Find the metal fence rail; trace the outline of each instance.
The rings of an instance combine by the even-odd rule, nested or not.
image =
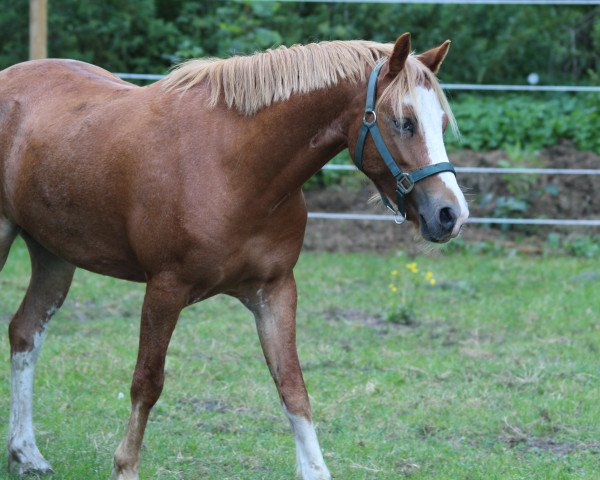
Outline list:
[[[300,1],[304,1],[312,3],[369,3],[408,4],[474,4],[497,5],[596,5],[600,4],[600,0],[280,0],[284,3],[296,3]],[[256,1],[273,1],[271,0],[253,0]],[[244,0],[235,0],[239,2]]]
[[[132,73],[123,73],[119,72],[113,74],[123,79],[127,79],[148,80],[159,80],[163,79],[166,75],[160,74],[154,74]]]
[[[479,173],[502,174],[539,174],[562,175],[600,175],[600,170],[592,169],[574,169],[552,168],[539,168],[517,167],[455,167],[456,173]],[[353,165],[341,164],[327,164],[321,170],[354,171],[358,171],[357,167]]]
[[[466,223],[481,224],[505,224],[528,225],[557,226],[600,226],[600,219],[569,219],[511,218],[477,217],[470,217]],[[394,221],[395,216],[387,215],[348,213],[327,212],[308,212],[308,219],[346,220],[383,221]]]
[[[558,85],[519,85],[497,84],[451,84],[443,83],[442,87],[447,90],[468,90],[491,91],[526,91],[530,92],[534,91],[549,92],[577,92],[600,93],[600,86],[584,86]],[[166,75],[160,74],[128,73],[119,72],[114,74],[123,79],[147,80],[154,81],[163,79]]]
[[[490,91],[522,91],[561,92],[600,92],[600,87],[596,86],[580,86],[558,85],[516,85],[494,84],[448,84],[442,83],[442,88],[449,90],[467,90]]]

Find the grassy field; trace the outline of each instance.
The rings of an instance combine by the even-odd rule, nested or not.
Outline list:
[[[495,255],[452,254],[414,259],[418,273],[404,267],[414,260],[403,256],[347,255],[304,253],[296,270],[299,289],[298,343],[325,459],[336,479],[596,479],[600,478],[600,265],[597,259]],[[223,296],[185,310],[168,353],[166,388],[152,415],[142,454],[141,479],[291,479],[294,473],[294,445],[261,354],[251,315],[237,302]],[[109,478],[113,452],[121,438],[129,411],[128,391],[137,348],[138,318],[144,287],[79,271],[67,302],[52,322],[37,371],[35,413],[39,447],[56,470],[55,479],[86,480]],[[0,436],[6,439],[9,403],[9,358],[7,324],[27,285],[29,270],[26,249],[18,242],[0,278],[0,314],[3,336],[0,346]],[[398,325],[385,319],[393,303],[412,304],[413,321]],[[436,286],[426,282],[422,274],[431,270]],[[0,464],[0,478],[7,479],[5,458]],[[391,282],[401,291],[394,295]]]

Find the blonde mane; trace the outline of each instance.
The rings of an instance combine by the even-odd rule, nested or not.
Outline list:
[[[378,59],[390,55],[394,45],[358,40],[324,42],[288,47],[283,46],[248,56],[235,56],[228,59],[211,58],[190,60],[179,65],[164,79],[163,86],[168,90],[178,90],[185,91],[203,82],[207,82],[211,92],[209,107],[214,108],[222,96],[227,106],[249,116],[276,102],[288,100],[292,94],[306,93],[334,85],[343,80],[358,82],[365,80],[367,71],[374,67]],[[424,82],[429,84],[434,90],[453,130],[457,132],[455,120],[445,96],[435,75],[414,56],[410,55],[403,70],[379,97],[378,104],[385,100],[391,101],[396,117],[401,118],[403,100],[407,95],[412,101],[412,105],[416,106],[416,87]]]

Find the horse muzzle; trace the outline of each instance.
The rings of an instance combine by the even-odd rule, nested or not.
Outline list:
[[[444,204],[440,205],[432,204],[419,209],[418,217],[420,233],[425,240],[436,243],[444,243],[457,236],[460,232],[468,216],[468,211],[464,212],[462,207],[458,205]]]

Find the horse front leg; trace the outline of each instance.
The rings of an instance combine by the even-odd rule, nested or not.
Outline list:
[[[267,364],[277,387],[284,411],[289,420],[295,437],[297,458],[297,474],[304,480],[329,480],[331,476],[324,461],[312,420],[309,400],[303,378],[296,347],[296,317],[297,294],[293,273],[268,284],[259,286],[251,297],[242,299],[246,306],[254,313],[258,332]]]
[[[32,268],[32,274],[29,286],[20,307],[10,323],[9,330],[11,353],[11,383],[10,420],[8,440],[8,466],[10,471],[21,476],[32,474],[40,475],[53,472],[50,465],[44,458],[37,447],[33,422],[33,393],[35,368],[45,335],[48,321],[62,304],[70,287],[75,267],[53,255],[27,236],[24,236],[30,253]],[[0,264],[4,260],[0,250]]]
[[[164,380],[164,368],[167,349],[173,332],[181,311],[188,302],[188,290],[170,277],[154,278],[148,281],[142,312],[138,355],[131,388],[131,398],[132,410],[124,438],[115,452],[112,477],[116,480],[137,480],[141,445],[150,411],[157,401],[162,391]]]

